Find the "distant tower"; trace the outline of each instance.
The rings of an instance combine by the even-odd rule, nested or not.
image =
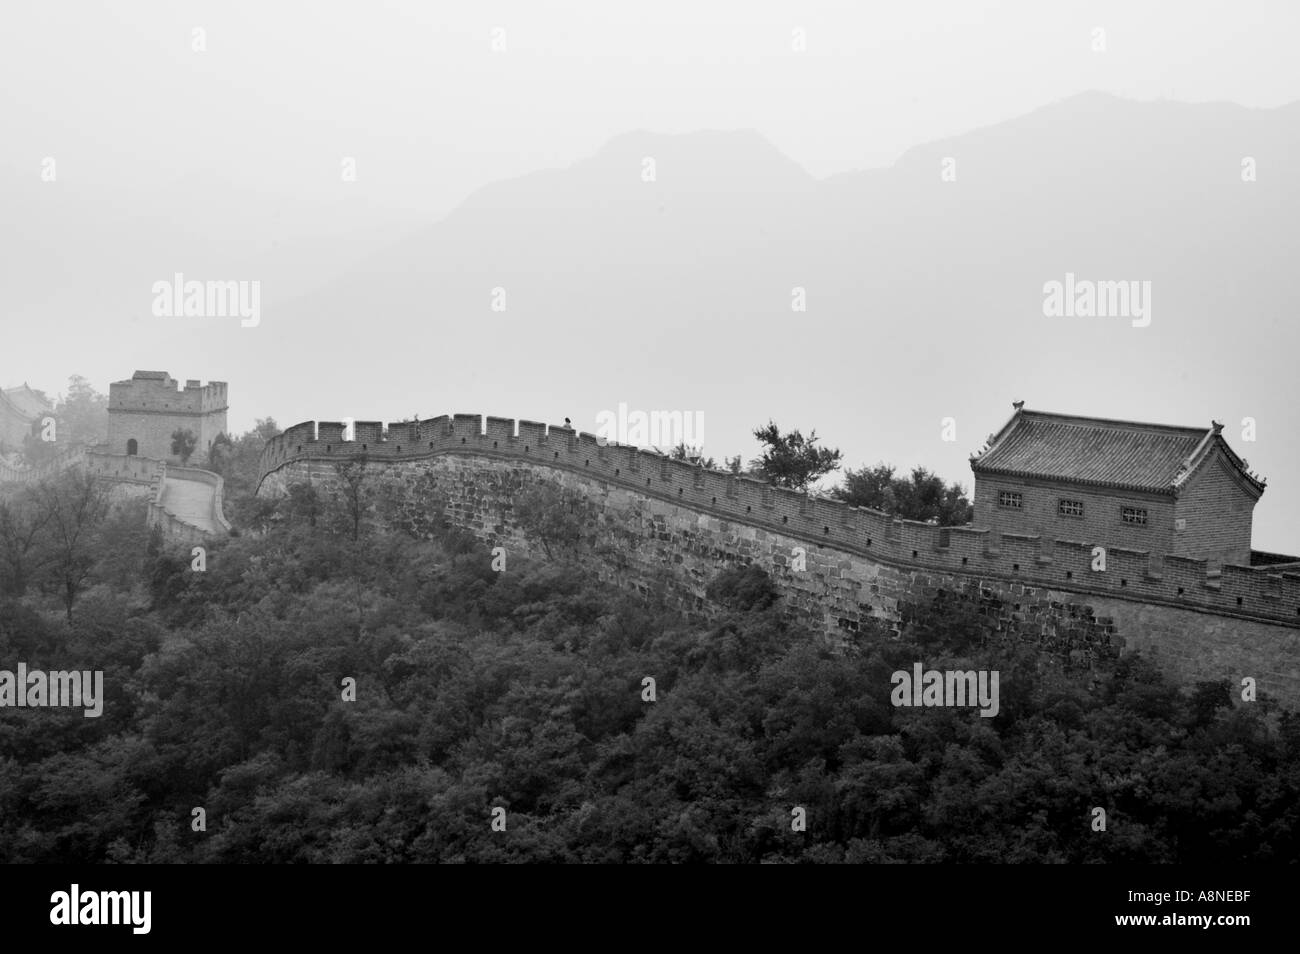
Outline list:
[[[207,462],[213,442],[227,430],[227,383],[214,381],[203,387],[198,380],[187,380],[183,390],[167,372],[136,371],[131,379],[111,383],[109,397],[109,453],[135,455],[177,463],[179,459],[171,450],[173,433],[179,429],[192,431],[196,438],[195,450],[188,463],[197,464]]]

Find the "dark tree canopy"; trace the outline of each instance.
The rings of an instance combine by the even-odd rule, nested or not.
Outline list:
[[[187,463],[197,447],[197,437],[191,430],[178,428],[171,434],[171,453],[181,459],[182,463]]]
[[[962,487],[958,483],[947,484],[937,475],[921,467],[914,468],[907,477],[896,475],[894,466],[881,463],[875,466],[846,471],[843,482],[830,492],[833,497],[855,506],[873,508],[901,518],[936,523],[942,526],[960,526],[971,522],[973,508]]]
[[[817,446],[818,439],[814,430],[805,437],[797,428],[783,435],[774,421],[753,431],[755,438],[766,448],[751,464],[752,471],[777,486],[803,490],[820,478],[837,469],[842,458],[841,450]]]

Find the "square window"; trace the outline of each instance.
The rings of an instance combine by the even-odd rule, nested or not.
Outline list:
[[[1022,509],[1023,503],[1022,498],[1022,494],[1018,492],[999,491],[998,502],[1000,507],[1015,509]]]
[[[1062,499],[1058,503],[1058,514],[1064,516],[1082,518],[1084,514],[1084,506],[1083,501]]]
[[[1127,507],[1121,507],[1121,513],[1122,521],[1127,524],[1142,525],[1147,525],[1147,510],[1143,508]]]

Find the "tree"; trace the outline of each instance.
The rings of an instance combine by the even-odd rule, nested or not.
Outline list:
[[[359,457],[343,461],[336,465],[336,471],[340,481],[342,514],[343,520],[350,530],[352,540],[356,543],[360,538],[362,525],[368,509],[367,482],[368,459],[364,454]]]
[[[245,436],[251,435],[264,444],[281,433],[281,429],[272,417],[256,418],[254,430]]]
[[[233,522],[247,526],[256,526],[264,523],[268,515],[267,500],[255,497],[260,475],[261,456],[268,440],[281,432],[273,418],[257,419],[253,430],[233,439],[223,433],[216,438],[209,453],[207,468],[221,475],[225,481],[224,500],[227,514]]]
[[[708,598],[725,606],[730,609],[743,612],[765,610],[776,602],[779,595],[769,574],[760,567],[752,564],[747,566],[730,567],[719,572],[705,589]]]
[[[1209,724],[1214,720],[1216,711],[1221,708],[1231,710],[1233,704],[1230,684],[1227,680],[1197,681],[1189,698],[1189,707],[1192,717],[1192,723],[1199,726]]]
[[[837,468],[842,457],[841,450],[816,446],[818,439],[814,430],[805,438],[798,429],[782,435],[774,421],[765,426],[758,428],[752,433],[766,447],[761,456],[752,462],[751,469],[774,485],[800,490]]]
[[[94,568],[94,536],[108,513],[110,500],[106,486],[92,474],[71,470],[37,485],[33,491],[33,500],[38,512],[37,517],[48,526],[52,556],[50,562],[62,591],[67,620],[71,622],[76,599]]]
[[[15,597],[24,596],[31,572],[39,566],[36,556],[41,539],[42,532],[50,522],[51,515],[34,507],[25,495],[10,501],[0,501],[0,559],[4,562],[3,575],[0,579],[0,591]]]
[[[897,513],[897,500],[894,492],[895,466],[880,463],[873,467],[865,466],[857,470],[846,469],[843,482],[831,490],[831,495],[854,506],[870,508],[892,514]]]
[[[208,468],[224,477],[230,469],[236,453],[234,444],[226,434],[222,433],[213,440],[208,457]]]
[[[62,425],[51,415],[43,415],[33,422],[29,432],[24,435],[22,452],[24,461],[28,467],[37,468],[50,463],[56,458],[65,444],[61,439],[63,435]],[[46,421],[54,420],[53,428],[47,428]],[[52,435],[53,439],[46,439]]]
[[[172,433],[171,453],[180,458],[183,464],[187,463],[194,452],[197,444],[197,437],[190,429],[178,429]]]
[[[79,375],[69,377],[68,392],[60,398],[55,410],[59,431],[58,435],[60,444],[99,444],[106,441],[108,429],[108,398],[95,390],[87,379]]]
[[[322,510],[320,496],[313,484],[301,481],[292,484],[288,487],[286,497],[277,503],[277,507],[294,522],[305,520],[310,528],[315,529]]]
[[[581,510],[582,502],[576,493],[561,491],[548,485],[536,485],[521,495],[515,506],[515,512],[519,525],[525,532],[539,541],[548,557],[554,559],[554,549],[572,549],[581,541],[584,520]]]
[[[879,463],[875,466],[846,471],[843,483],[831,491],[832,496],[854,506],[876,509],[904,519],[933,522],[943,526],[965,525],[972,520],[973,507],[958,483],[946,484],[941,478],[921,467],[914,468],[908,477],[895,476],[895,466]]]

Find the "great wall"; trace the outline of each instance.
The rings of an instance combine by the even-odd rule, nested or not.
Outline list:
[[[216,473],[145,457],[112,454],[87,446],[75,446],[64,450],[40,466],[19,468],[0,461],[0,488],[35,484],[69,470],[91,473],[111,486],[116,497],[142,497],[148,499],[148,526],[159,528],[166,540],[189,544],[229,534],[231,527],[223,512],[224,481]]]
[[[710,470],[647,450],[601,442],[593,435],[538,422],[462,414],[413,423],[356,422],[349,441],[342,422],[302,422],[269,441],[262,453],[258,494],[276,497],[298,481],[338,487],[337,463],[350,460],[373,462],[377,481],[406,492],[407,505],[418,508],[431,492],[441,498],[448,519],[492,544],[528,550],[535,547],[513,517],[514,502],[526,487],[541,482],[576,493],[596,518],[597,532],[609,545],[586,555],[593,574],[641,591],[656,587],[688,609],[704,606],[704,587],[722,566],[751,562],[769,571],[790,608],[839,640],[852,639],[872,619],[897,627],[939,598],[969,601],[1003,639],[1034,646],[1074,668],[1138,650],[1182,682],[1252,677],[1262,692],[1292,707],[1300,706],[1300,571],[1297,565],[1209,567],[1204,561],[1106,545],[1106,541],[1055,539],[969,527],[939,527],[780,488],[743,476]],[[1105,547],[1105,570],[1094,569],[1096,546]]]

